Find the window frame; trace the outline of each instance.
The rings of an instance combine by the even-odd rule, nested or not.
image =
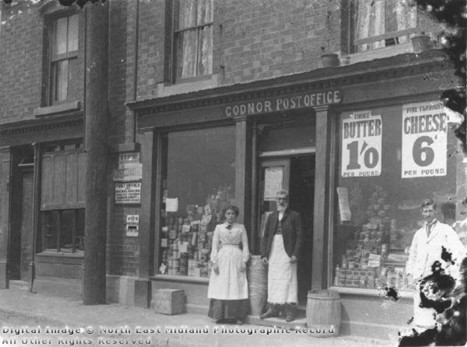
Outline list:
[[[181,0],[170,1],[171,11],[170,9],[171,17],[171,36],[170,40],[171,44],[170,51],[171,49],[170,66],[170,82],[175,83],[193,82],[196,81],[209,79],[213,74],[214,68],[213,64],[214,60],[214,55],[213,42],[211,46],[212,51],[211,54],[211,72],[208,74],[199,75],[199,65],[196,66],[196,76],[182,78],[177,76],[178,64],[177,58],[179,52],[177,48],[178,38],[182,33],[196,30],[197,34],[198,42],[196,49],[197,59],[200,55],[200,32],[207,27],[211,27],[211,38],[214,43],[214,1],[212,1],[212,21],[197,25],[179,29],[179,9]],[[199,0],[196,0],[195,13],[195,18],[197,18],[198,8],[197,4]]]
[[[44,252],[51,252],[76,254],[84,251],[84,228],[83,231],[83,235],[77,235],[78,231],[78,215],[82,209],[83,217],[83,228],[84,226],[84,221],[85,213],[84,208],[76,208],[74,209],[67,209],[45,210],[41,211],[42,226],[41,230],[42,250]],[[70,252],[68,248],[61,247],[61,245],[63,230],[62,228],[63,214],[67,212],[72,212],[72,224],[71,233],[72,247]],[[56,227],[57,231],[55,236],[56,248],[48,248],[47,233],[48,231],[45,214],[56,213],[57,218],[56,223]],[[82,237],[83,245],[83,250],[79,249],[76,245],[77,241],[79,242]]]
[[[71,101],[77,100],[77,97],[72,95],[68,95],[70,88],[70,63],[68,68],[67,85],[67,97],[61,100],[55,100],[58,94],[57,90],[57,68],[53,66],[58,64],[59,62],[75,60],[75,64],[78,65],[80,44],[79,32],[80,20],[79,12],[72,10],[60,11],[60,13],[50,15],[46,20],[46,40],[47,46],[46,77],[46,104],[50,106],[68,103]],[[67,18],[67,41],[66,39],[67,52],[57,55],[54,52],[56,43],[55,38],[57,21],[62,18]],[[77,49],[68,53],[68,40],[69,18],[75,15],[77,16],[78,35],[77,38]],[[78,79],[73,82],[78,84]]]
[[[383,46],[375,48],[369,48],[365,50],[359,50],[358,47],[366,44],[370,45],[374,43],[386,40],[396,39],[400,37],[407,37],[408,44],[410,41],[410,37],[414,34],[420,31],[419,25],[420,26],[418,9],[415,7],[414,11],[415,19],[415,27],[397,31],[385,32],[382,34],[358,39],[356,36],[356,32],[358,17],[358,2],[352,2],[348,11],[349,19],[348,50],[349,54],[362,54],[384,49],[390,47],[399,46],[406,43],[390,44],[384,44]],[[387,16],[386,11],[384,13],[384,20],[386,23]],[[386,10],[386,6],[387,1],[394,1],[392,0],[384,0]]]

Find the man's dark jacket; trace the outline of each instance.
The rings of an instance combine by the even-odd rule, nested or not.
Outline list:
[[[277,227],[277,223],[282,223],[282,233],[285,251],[290,258],[293,254],[297,258],[299,258],[302,242],[302,225],[300,213],[287,208],[281,221],[278,220],[279,211],[276,211],[269,215],[266,224],[264,234],[261,245],[261,257],[269,257],[274,236]]]

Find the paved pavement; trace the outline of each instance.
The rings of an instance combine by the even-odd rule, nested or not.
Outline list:
[[[0,341],[0,346],[7,342],[17,346],[35,346],[39,345],[54,346],[166,346],[266,346],[270,347],[277,346],[394,346],[396,341],[382,341],[346,336],[319,338],[312,337],[302,330],[287,330],[279,328],[250,325],[217,325],[207,316],[192,314],[184,314],[171,316],[156,314],[150,309],[123,306],[116,304],[84,306],[81,301],[32,293],[17,289],[0,290]]]

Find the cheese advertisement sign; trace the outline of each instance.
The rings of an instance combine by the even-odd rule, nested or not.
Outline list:
[[[445,176],[447,173],[447,126],[448,120],[445,112],[443,103],[439,101],[432,102],[416,103],[403,105],[402,116],[402,168],[401,172],[402,178]]]

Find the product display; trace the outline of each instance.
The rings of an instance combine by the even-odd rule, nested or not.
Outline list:
[[[394,211],[394,206],[390,203],[388,198],[389,194],[380,185],[372,185],[370,194],[365,205],[359,189],[353,188],[353,192],[358,192],[360,204],[352,204],[352,214],[358,217],[359,221],[367,220],[363,225],[355,225],[350,229],[353,234],[346,238],[345,251],[341,256],[340,261],[335,268],[334,281],[334,286],[340,286],[362,288],[380,288],[391,287],[400,290],[411,290],[411,280],[405,273],[405,264],[408,256],[404,253],[407,241],[402,232],[397,229],[397,222]],[[367,216],[363,217],[362,209]]]
[[[222,209],[233,202],[232,187],[222,187],[217,190],[217,194],[208,196],[205,206],[191,205],[187,205],[185,215],[178,212],[170,212],[162,211],[162,218],[163,226],[160,233],[161,237],[160,242],[161,252],[161,265],[159,269],[160,274],[185,276],[200,277],[209,277],[211,268],[210,255],[212,247],[213,236],[213,232],[217,224],[221,222],[222,218],[221,213]],[[168,197],[168,192],[164,192],[164,196]]]

